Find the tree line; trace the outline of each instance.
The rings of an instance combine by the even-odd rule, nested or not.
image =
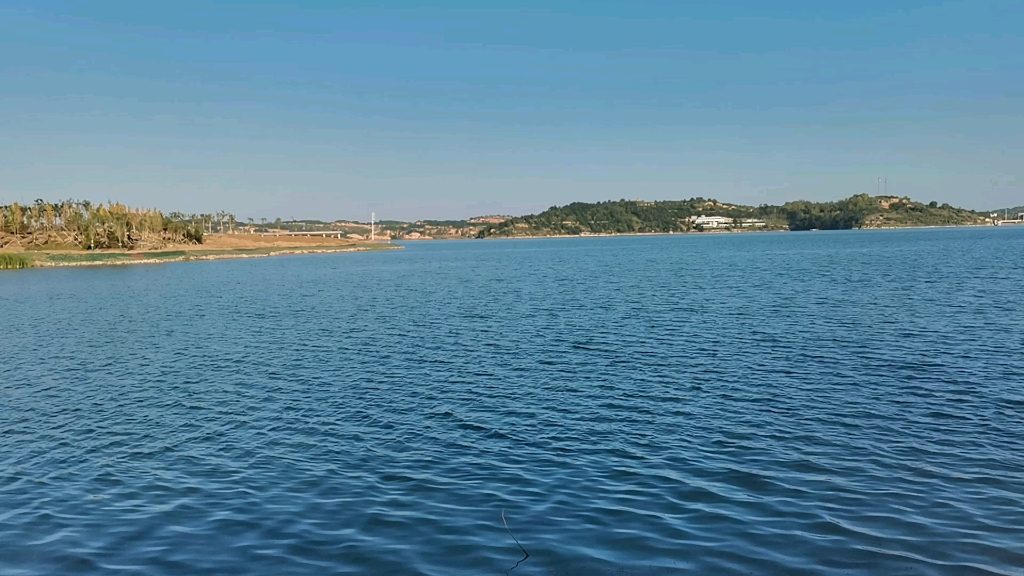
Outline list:
[[[168,244],[202,244],[204,233],[230,230],[235,223],[234,216],[227,213],[188,215],[177,212],[165,214],[155,209],[133,208],[120,203],[96,204],[83,200],[70,200],[54,203],[36,200],[34,204],[22,205],[15,203],[0,206],[0,248],[17,245],[28,248],[35,247],[75,246],[87,249],[128,249],[157,247]]]
[[[602,234],[688,232],[697,229],[690,217],[702,215],[727,217],[739,224],[742,220],[755,219],[776,227],[785,225],[785,213],[781,208],[766,205],[755,207],[724,204],[711,199],[692,198],[687,200],[648,202],[632,200],[622,200],[593,203],[576,202],[563,206],[556,206],[535,215],[511,218],[502,223],[484,228],[478,236],[525,234],[529,235],[558,234],[572,235],[585,233]]]
[[[757,220],[765,223],[767,229],[809,230],[814,229],[847,229],[878,226],[914,226],[975,224],[983,222],[984,216],[973,211],[934,202],[925,204],[904,198],[863,194],[833,202],[794,201],[778,206],[769,205],[747,206],[726,204],[711,199],[693,198],[687,200],[648,202],[633,200],[624,200],[589,203],[578,202],[550,208],[539,214],[510,218],[503,222],[482,228],[477,237],[516,235],[658,233],[699,231],[701,227],[692,221],[693,216],[718,216],[730,219],[735,227],[741,227],[744,220]]]
[[[866,193],[833,202],[816,202],[798,201],[784,205],[790,230],[827,230],[890,226],[939,226],[981,224],[985,221],[985,216],[977,212],[944,204],[940,205],[934,201],[926,204],[905,198],[887,197],[872,197]]]

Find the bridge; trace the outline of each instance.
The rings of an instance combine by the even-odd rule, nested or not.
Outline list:
[[[261,236],[270,236],[274,237],[285,236],[325,237],[329,237],[344,238],[346,233],[342,231],[335,231],[308,231],[286,232],[272,232],[260,233]]]

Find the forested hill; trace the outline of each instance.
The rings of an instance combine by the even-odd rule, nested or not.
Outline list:
[[[864,194],[833,202],[796,201],[779,206],[742,206],[700,198],[686,200],[649,202],[637,200],[623,200],[594,203],[577,203],[551,208],[539,214],[512,218],[482,228],[477,236],[515,236],[687,232],[709,229],[696,218],[718,216],[727,220],[711,227],[722,229],[744,228],[801,230],[985,224],[987,215],[945,204],[916,202],[907,198],[877,197]]]
[[[784,204],[788,227],[792,230],[870,228],[895,227],[975,225],[988,223],[986,214],[935,202],[926,204],[913,201],[908,198],[878,197],[862,194],[835,202],[817,203],[800,201]]]
[[[782,227],[786,225],[785,214],[780,207],[763,206],[759,207],[739,206],[701,198],[686,200],[649,202],[634,200],[625,200],[590,203],[579,202],[559,207],[553,207],[539,214],[513,218],[492,227],[495,234],[502,235],[514,229],[516,234],[576,234],[653,233],[684,232],[699,229],[700,225],[693,224],[692,217],[702,216],[720,216],[739,221],[746,219],[757,219],[764,222],[767,227]]]

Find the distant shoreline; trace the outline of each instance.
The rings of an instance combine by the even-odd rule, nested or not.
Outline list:
[[[492,235],[482,238],[470,238],[463,236],[422,237],[414,238],[393,238],[392,241],[399,242],[460,241],[487,240],[493,240],[565,238],[594,238],[617,237],[654,236],[694,236],[717,235],[763,233],[795,233],[825,231],[860,231],[883,230],[922,229],[955,228],[997,228],[1002,227],[989,224],[949,224],[945,225],[886,226],[842,229],[806,230],[792,230],[779,228],[734,229],[728,228],[699,231],[677,232],[649,232],[615,233],[558,234],[544,235],[518,235],[514,236]]]
[[[359,252],[402,249],[401,244],[431,241],[465,241],[477,239],[460,236],[393,239],[390,243],[364,243],[340,245],[281,246],[253,248],[207,248],[202,245],[179,249],[169,249],[144,252],[113,250],[97,251],[47,250],[31,251],[0,251],[0,255],[18,256],[28,260],[27,265],[20,268],[53,268],[95,266],[117,266],[269,257],[293,255]],[[728,229],[682,232],[589,233],[583,234],[524,235],[514,236],[488,236],[478,240],[523,240],[669,236],[697,236],[766,233],[801,232],[775,228],[760,229]],[[965,228],[1000,228],[989,224],[963,224],[957,225],[891,226],[845,229],[854,231]]]
[[[717,230],[707,230],[700,232],[695,231],[687,232],[644,232],[622,233],[595,233],[573,234],[527,235],[506,236],[502,235],[492,235],[481,238],[475,238],[453,235],[449,236],[405,238],[391,238],[393,242],[465,241],[492,240],[566,238],[588,238],[613,237],[658,236],[711,235],[742,233],[764,233],[789,232],[789,230],[772,228],[767,229],[761,228],[753,229],[733,230],[724,228]]]

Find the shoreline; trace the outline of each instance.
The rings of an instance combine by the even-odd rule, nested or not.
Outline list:
[[[541,235],[489,236],[482,238],[472,238],[461,236],[424,237],[418,238],[392,238],[392,242],[411,243],[429,241],[498,240],[523,240],[562,238],[596,238],[619,237],[654,236],[697,236],[731,234],[810,232],[825,231],[829,232],[846,231],[897,230],[955,228],[996,228],[1001,227],[988,224],[950,224],[946,225],[886,226],[842,229],[810,230],[792,230],[779,228],[735,229],[715,229],[702,231],[678,232],[656,232],[610,233],[562,234]]]
[[[734,230],[730,229],[683,232],[655,232],[490,236],[484,238],[450,237],[403,239],[393,239],[387,243],[365,243],[331,246],[279,246],[255,248],[206,248],[202,245],[147,252],[113,251],[72,251],[68,250],[12,251],[0,250],[0,254],[16,254],[27,259],[31,264],[21,268],[0,268],[4,271],[11,269],[81,267],[86,266],[116,266],[254,258],[261,258],[294,255],[360,252],[383,250],[401,250],[406,242],[413,243],[438,240],[523,240],[666,236],[702,236],[732,234],[800,232],[810,232],[819,230],[796,231],[774,228],[768,228]],[[958,225],[892,226],[847,229],[851,231],[1001,227],[988,224],[964,224]]]
[[[451,235],[453,236],[406,238],[392,238],[391,242],[409,242],[413,243],[427,241],[461,241],[527,239],[576,238],[630,237],[641,236],[673,236],[747,233],[790,232],[790,230],[778,229],[760,229],[734,230],[723,229],[719,230],[709,230],[702,232],[645,232],[623,233],[596,233],[574,234],[528,235],[505,236],[495,235],[480,238]]]
[[[30,259],[31,266],[22,269],[39,268],[61,268],[68,267],[145,265],[186,262],[271,257],[293,255],[363,252],[386,250],[402,250],[403,246],[392,244],[363,244],[365,245],[305,247],[280,247],[260,249],[218,249],[204,250],[200,249],[155,251],[146,253],[140,252],[116,251],[104,252],[34,251],[10,252]],[[160,254],[174,254],[164,257]]]

